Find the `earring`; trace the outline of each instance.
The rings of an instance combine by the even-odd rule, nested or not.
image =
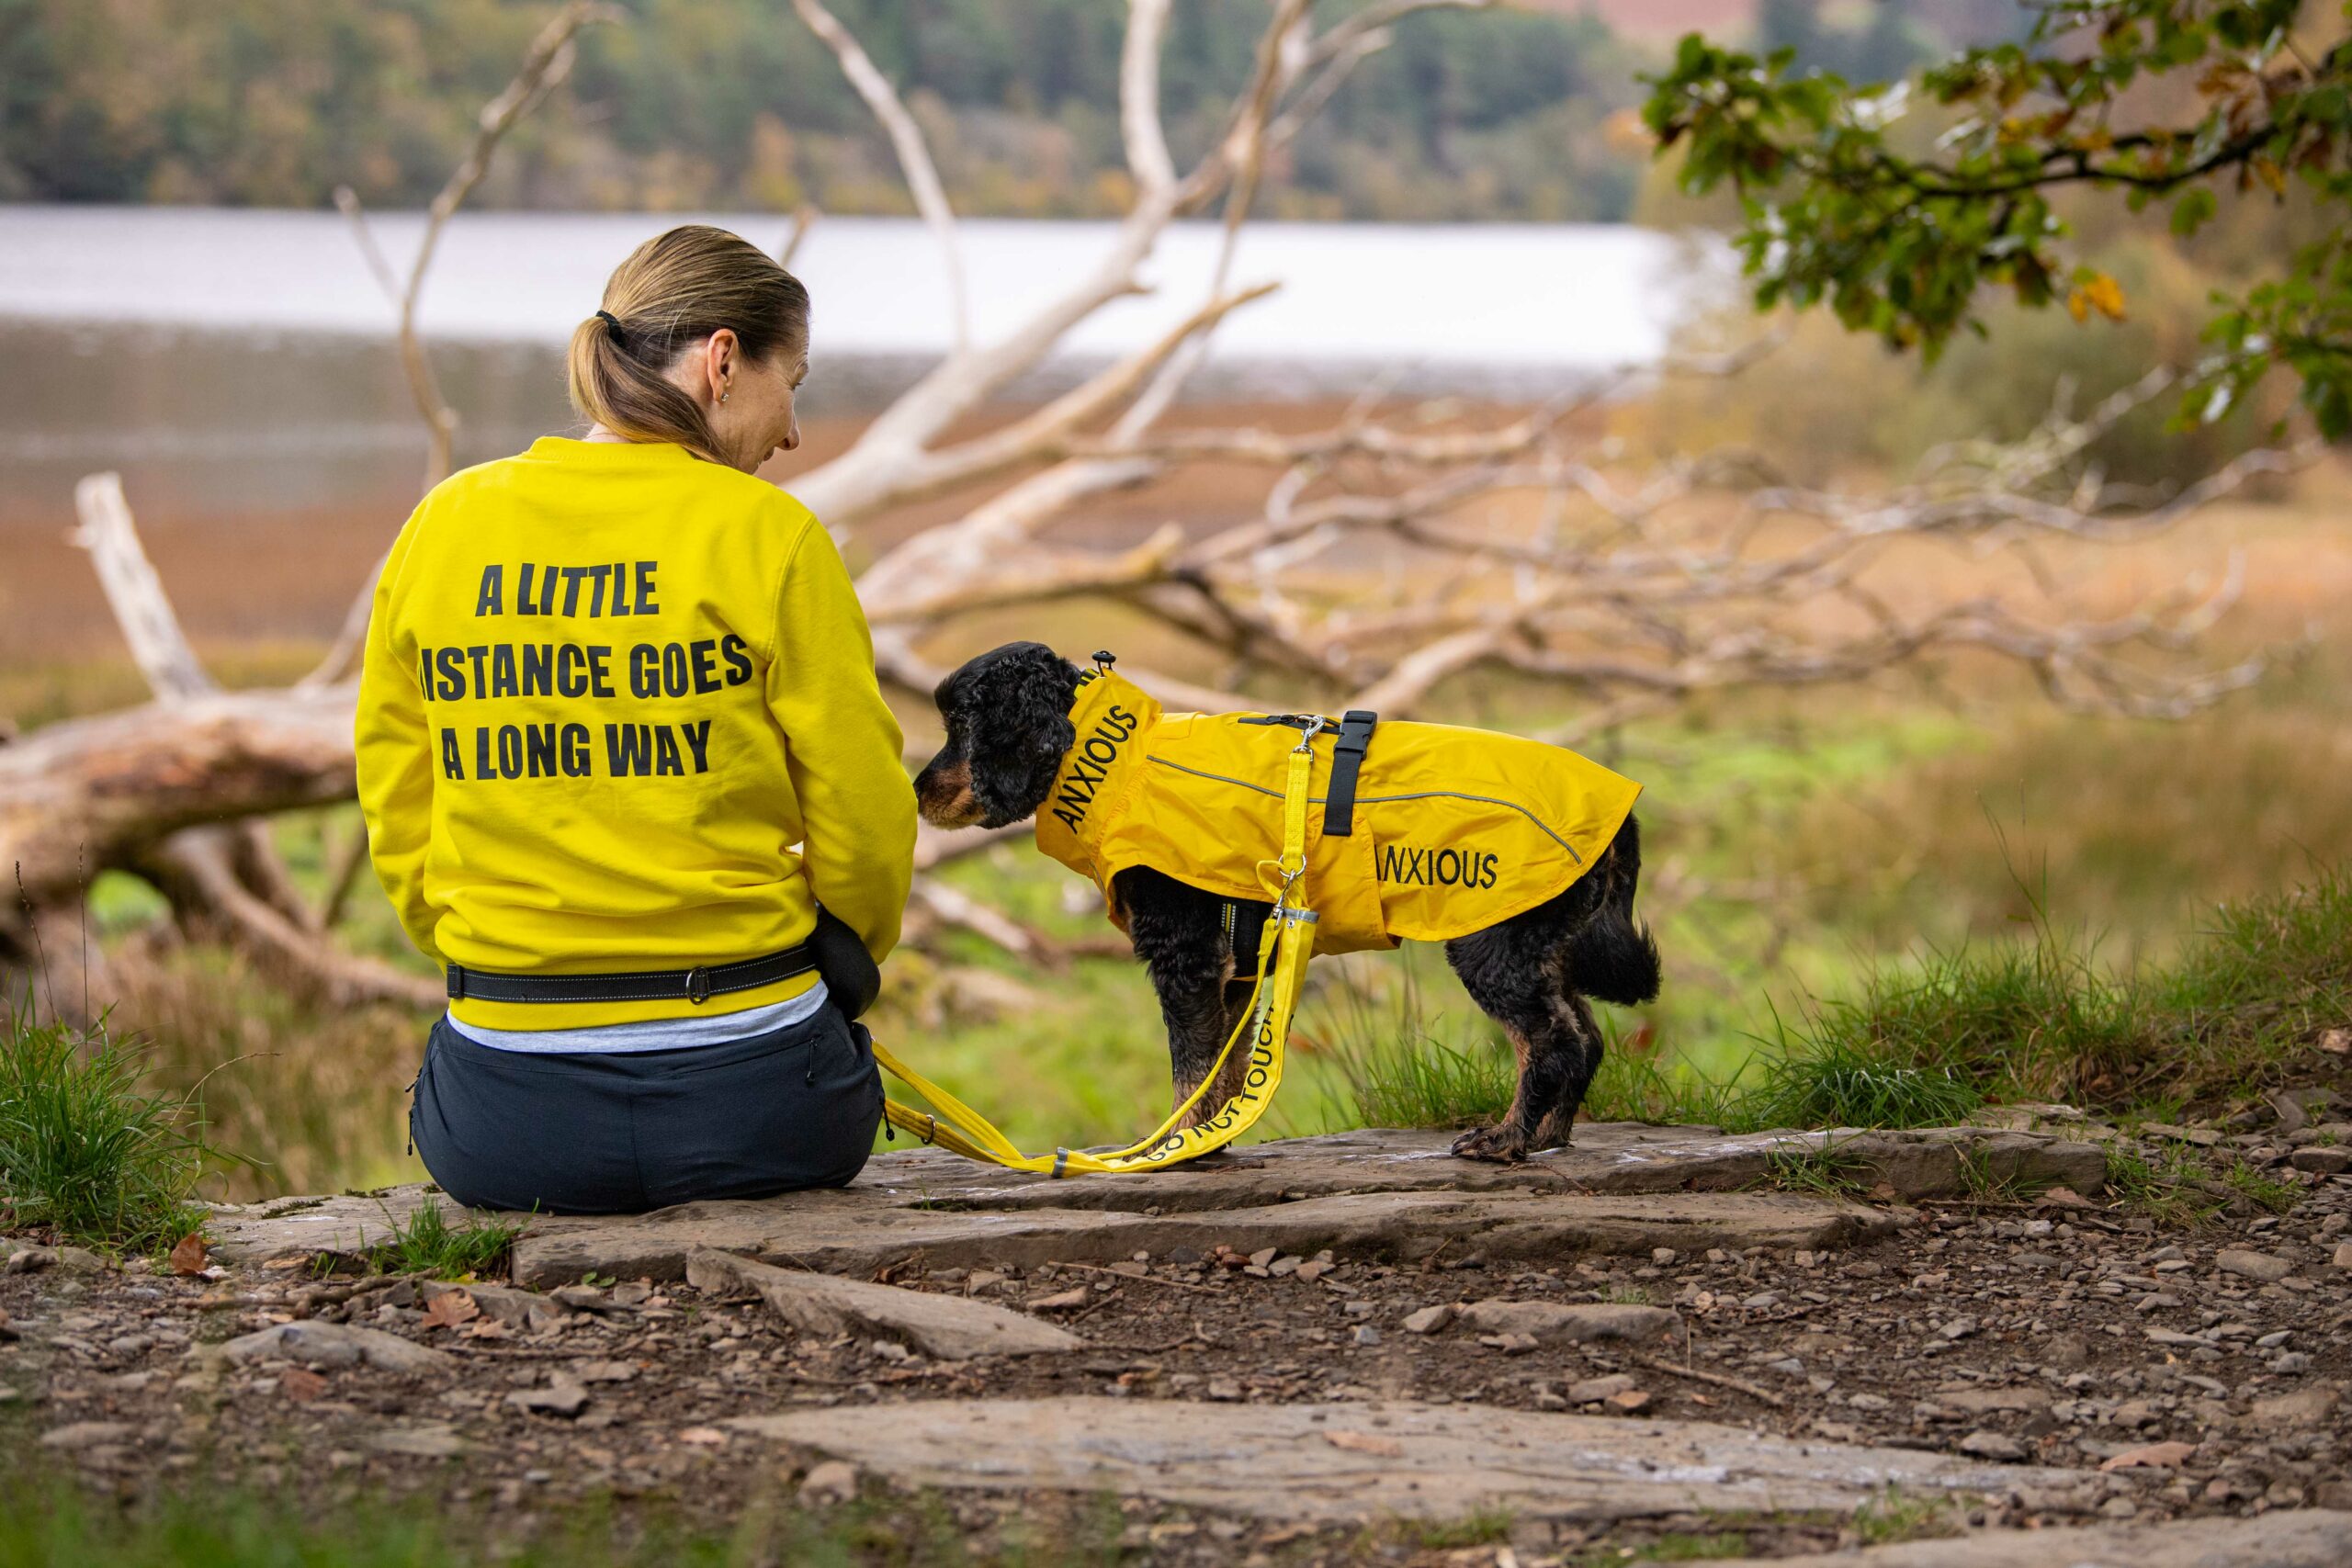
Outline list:
[[[729,394],[723,391],[719,400],[720,403],[725,403],[728,400]]]

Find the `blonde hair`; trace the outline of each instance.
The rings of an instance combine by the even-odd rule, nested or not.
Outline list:
[[[685,224],[644,243],[616,267],[605,287],[601,309],[574,330],[568,353],[570,401],[581,415],[636,442],[678,444],[713,461],[724,461],[700,406],[663,375],[684,348],[723,328],[732,328],[747,358],[758,362],[781,350],[806,348],[809,305],[807,288],[778,262],[738,235],[711,226]]]

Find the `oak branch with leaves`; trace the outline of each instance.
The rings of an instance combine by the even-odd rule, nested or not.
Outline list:
[[[2052,198],[2069,186],[2112,194],[2135,209],[2164,203],[2174,232],[2187,237],[2217,216],[2222,193],[2282,201],[2296,181],[2324,209],[2352,202],[2352,4],[2312,6],[2295,0],[2049,0],[2022,40],[1967,51],[1902,84],[1852,85],[1824,72],[1796,75],[1789,51],[1762,59],[1686,36],[1670,70],[1654,78],[1644,117],[1663,149],[1679,149],[1682,186],[1696,194],[1730,185],[1744,202],[1738,246],[1760,305],[1831,306],[1844,325],[1933,355],[1955,331],[1976,328],[1981,288],[2004,286],[2030,308],[2062,300],[2077,316],[2122,314],[2125,301],[2114,279],[2066,258],[2067,228]],[[2188,384],[2183,418],[2218,420],[2274,369],[2297,378],[2301,400],[2329,440],[2352,432],[2352,250],[2341,222],[2283,258],[2280,275],[2217,303],[2205,333],[2212,350]],[[1920,97],[1954,118],[1926,156],[1906,156],[1891,135]]]

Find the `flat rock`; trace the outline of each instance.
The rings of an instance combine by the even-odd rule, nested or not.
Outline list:
[[[1784,1439],[1714,1424],[1548,1414],[1407,1403],[1246,1404],[1078,1397],[1034,1400],[930,1401],[897,1407],[881,1422],[869,1408],[808,1408],[724,1420],[723,1427],[807,1447],[914,1485],[1000,1490],[1045,1489],[1142,1496],[1271,1519],[1359,1524],[1388,1517],[1453,1519],[1478,1513],[1593,1521],[1685,1513],[1848,1512],[1894,1485],[1909,1494],[2006,1494],[2017,1486],[2073,1484],[2078,1472],[1975,1462],[1947,1454]]]
[[[485,1317],[517,1329],[535,1330],[554,1323],[570,1314],[571,1309],[566,1303],[537,1292],[507,1287],[478,1283],[465,1284],[427,1280],[420,1285],[421,1297],[428,1303],[445,1294],[461,1292],[472,1300]]]
[[[578,1416],[590,1402],[590,1395],[582,1380],[567,1372],[558,1371],[551,1374],[546,1387],[521,1389],[506,1394],[506,1404],[525,1413],[550,1416],[569,1419]]]
[[[2352,1560],[2352,1513],[2325,1510],[2279,1510],[2250,1518],[2206,1517],[2155,1524],[1987,1531],[1949,1539],[1914,1541],[1848,1552],[1775,1559],[1775,1568],[2336,1568]]]
[[[588,1270],[675,1280],[696,1245],[780,1259],[789,1253],[820,1271],[864,1273],[922,1249],[935,1265],[1118,1260],[1135,1250],[1226,1242],[1240,1250],[1306,1254],[1338,1244],[1374,1247],[1409,1259],[1491,1224],[1507,1233],[1490,1257],[1759,1246],[1826,1248],[1873,1238],[1891,1222],[1854,1207],[1795,1195],[1741,1191],[1764,1181],[1774,1156],[1834,1145],[1867,1182],[1905,1200],[1959,1193],[1969,1185],[1962,1156],[1996,1181],[2096,1192],[2104,1186],[2105,1157],[2098,1146],[2041,1133],[1991,1127],[1725,1134],[1711,1127],[1599,1122],[1578,1125],[1574,1146],[1540,1152],[1517,1167],[1454,1159],[1449,1132],[1368,1130],[1261,1144],[1147,1177],[1086,1176],[1061,1180],[1003,1171],[929,1148],[879,1154],[850,1188],[742,1203],[702,1203],[628,1218],[536,1217],[515,1247],[518,1283],[571,1283]],[[316,1251],[356,1252],[387,1237],[433,1194],[417,1185],[361,1195],[217,1208],[210,1227],[217,1259],[234,1265]],[[1387,1213],[1406,1213],[1427,1235],[1382,1235]],[[1419,1198],[1419,1211],[1374,1198]]]
[[[1548,1302],[1489,1300],[1461,1305],[1457,1316],[1463,1327],[1481,1334],[1524,1335],[1540,1344],[1577,1343],[1612,1340],[1644,1342],[1656,1339],[1674,1327],[1679,1319],[1674,1311],[1655,1306],[1626,1303],[1567,1303]]]
[[[279,1359],[339,1366],[359,1365],[403,1374],[453,1369],[455,1358],[386,1332],[360,1325],[310,1320],[300,1320],[272,1326],[227,1341],[220,1347],[220,1353],[232,1362]]]
[[[357,1253],[390,1240],[427,1201],[439,1205],[451,1226],[464,1224],[469,1217],[483,1221],[514,1223],[521,1216],[462,1209],[429,1185],[417,1183],[367,1193],[321,1197],[290,1197],[247,1204],[215,1205],[206,1229],[212,1241],[209,1253],[215,1261],[232,1265],[318,1252]]]
[[[887,1337],[935,1359],[956,1360],[990,1355],[1023,1355],[1082,1349],[1087,1342],[1067,1330],[999,1305],[984,1302],[781,1268],[709,1248],[689,1254],[685,1267],[688,1281],[704,1292],[755,1292],[780,1318],[803,1333],[829,1337],[842,1334]]]
[[[2046,1389],[2030,1385],[2007,1388],[1954,1390],[1937,1393],[1935,1403],[1951,1409],[1973,1415],[2002,1413],[2030,1413],[2049,1409],[2052,1398]]]
[[[759,1201],[689,1204],[650,1214],[593,1222],[543,1221],[515,1245],[514,1269],[518,1283],[541,1286],[594,1272],[663,1280],[682,1278],[687,1255],[705,1247],[829,1273],[865,1277],[920,1253],[931,1267],[1120,1261],[1140,1249],[1160,1256],[1179,1247],[1311,1254],[1327,1248],[1352,1256],[1419,1260],[1447,1246],[1499,1258],[1545,1258],[1589,1253],[1642,1255],[1662,1246],[1832,1249],[1893,1234],[1899,1216],[1850,1202],[1778,1193],[1710,1193],[1645,1196],[1415,1191],[1342,1194],[1248,1208],[1151,1214],[1084,1209],[998,1210],[878,1205],[851,1190],[792,1195]],[[1128,1178],[1138,1198],[1148,1196],[1148,1179]]]
[[[977,1208],[1226,1209],[1348,1192],[1390,1191],[1659,1193],[1739,1190],[1762,1182],[1774,1157],[1832,1146],[1873,1185],[1883,1181],[1903,1201],[1969,1191],[1963,1153],[1996,1181],[2029,1187],[2064,1185],[2079,1192],[2098,1192],[2105,1185],[2105,1156],[2098,1146],[2045,1134],[1978,1126],[1895,1131],[1781,1131],[1728,1136],[1712,1126],[1589,1122],[1577,1125],[1573,1145],[1538,1152],[1515,1167],[1463,1160],[1451,1156],[1452,1131],[1368,1129],[1250,1145],[1143,1179],[1093,1175],[1057,1181],[978,1165],[933,1150],[885,1154],[873,1159],[851,1191],[875,1188]]]
[[[447,1424],[425,1424],[413,1427],[385,1428],[367,1435],[362,1440],[368,1448],[380,1453],[429,1458],[448,1458],[460,1456],[469,1451],[470,1445]]]
[[[83,1421],[63,1425],[46,1431],[40,1439],[40,1447],[62,1451],[79,1451],[89,1448],[118,1446],[134,1441],[139,1437],[138,1428],[127,1424],[105,1421]]]

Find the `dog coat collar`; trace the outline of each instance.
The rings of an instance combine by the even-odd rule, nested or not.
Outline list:
[[[1486,928],[1556,897],[1598,862],[1631,810],[1641,786],[1571,751],[1516,737],[1456,727],[1382,720],[1362,758],[1351,820],[1337,834],[1327,816],[1335,754],[1344,737],[1315,734],[1305,902],[1317,912],[1316,951],[1327,953],[1392,947],[1401,939],[1443,941]],[[1121,871],[1141,864],[1227,900],[1265,902],[1272,895],[1264,872],[1280,855],[1286,762],[1301,731],[1261,716],[1167,713],[1145,692],[1114,672],[1086,671],[1069,710],[1075,739],[1035,822],[1038,848],[1098,884],[1118,925],[1127,924],[1113,885]]]
[[[1163,714],[1159,704],[1129,681],[1107,670],[1092,669],[1082,671],[1069,716],[1076,736],[1035,823],[1040,851],[1107,886],[1108,875],[1096,875],[1093,854],[1102,840],[1104,825],[1117,815],[1119,799],[1135,783],[1142,748],[1137,739],[1158,726]]]

